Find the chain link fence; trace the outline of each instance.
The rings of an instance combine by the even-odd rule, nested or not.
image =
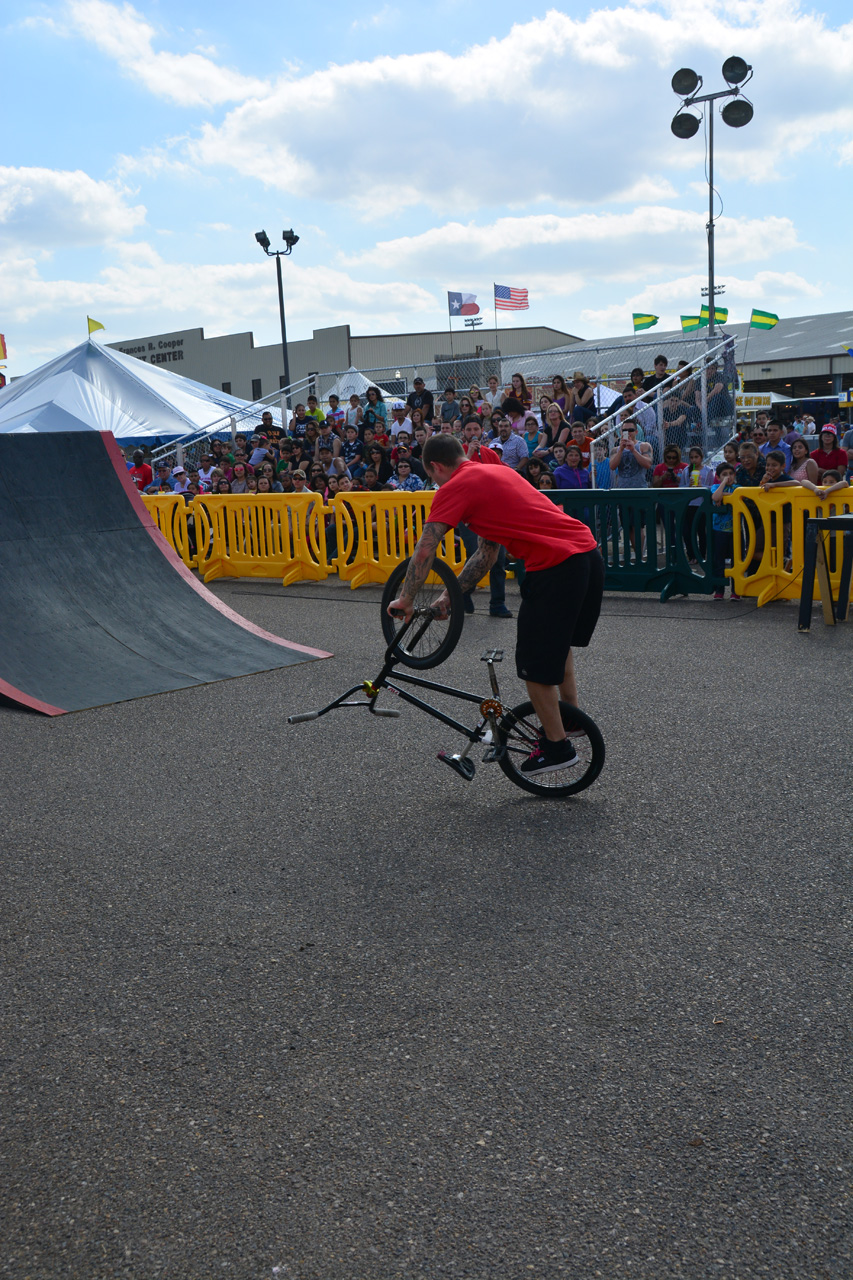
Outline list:
[[[570,386],[575,373],[581,373],[594,388],[594,413],[611,443],[626,412],[621,406],[622,393],[638,368],[646,378],[653,374],[655,357],[665,355],[670,379],[656,394],[648,393],[639,408],[644,433],[652,444],[657,462],[669,438],[684,450],[697,443],[707,455],[721,450],[723,444],[735,434],[735,393],[738,388],[734,339],[717,332],[712,339],[705,334],[662,342],[650,338],[609,344],[579,343],[526,355],[503,357],[497,346],[458,356],[438,351],[431,363],[358,370],[336,370],[314,374],[288,388],[293,407],[315,394],[321,407],[327,406],[329,394],[336,393],[344,407],[353,393],[365,404],[368,385],[378,387],[386,400],[404,399],[413,389],[415,376],[422,379],[437,401],[448,386],[458,394],[469,394],[471,387],[487,392],[491,376],[497,379],[500,391],[508,387],[514,374],[523,376],[536,412],[542,395],[553,396],[553,378],[559,374]],[[154,462],[181,462],[188,468],[197,467],[214,437],[231,440],[237,432],[249,436],[261,428],[262,414],[269,410],[277,427],[289,420],[284,390],[241,409],[234,417],[154,450]],[[673,423],[673,399],[689,388],[695,401],[684,422]],[[680,363],[691,366],[679,382],[674,375]],[[712,382],[722,389],[709,400]]]

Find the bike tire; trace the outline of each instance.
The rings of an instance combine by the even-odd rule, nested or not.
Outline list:
[[[561,771],[532,778],[521,773],[520,765],[535,746],[541,727],[531,702],[527,701],[506,712],[498,725],[498,746],[503,749],[499,757],[500,767],[509,780],[522,789],[534,795],[556,799],[571,796],[588,788],[600,774],[605,761],[605,745],[600,731],[591,718],[570,704],[560,701],[562,721],[581,761],[579,766],[567,772]]]
[[[433,619],[410,649],[406,644],[423,630],[419,619],[401,643],[392,650],[394,657],[403,664],[414,669],[426,669],[440,665],[453,651],[462,633],[464,618],[463,599],[456,576],[445,562],[436,557],[431,573],[414,601],[416,609],[428,608],[445,589],[450,597],[450,611],[447,619]],[[381,626],[386,642],[390,646],[400,628],[400,623],[389,616],[386,609],[399,595],[409,564],[408,558],[394,568],[385,586],[381,606]]]

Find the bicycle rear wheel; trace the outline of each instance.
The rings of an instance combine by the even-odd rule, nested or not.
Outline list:
[[[415,610],[428,610],[439,596],[446,590],[450,599],[450,612],[446,619],[416,618],[400,644],[394,647],[393,654],[397,660],[412,668],[425,669],[440,665],[453,651],[461,635],[464,618],[462,594],[456,576],[445,562],[436,557],[429,576],[414,601]],[[409,563],[408,558],[394,568],[385,586],[381,606],[381,626],[386,641],[390,646],[400,628],[400,623],[387,614],[388,605],[399,596]]]
[[[505,713],[498,725],[498,745],[505,749],[499,758],[500,768],[514,784],[533,794],[550,798],[563,798],[576,794],[590,786],[600,773],[604,765],[605,753],[604,741],[598,728],[589,717],[570,704],[561,701],[559,705],[564,726],[581,762],[572,769],[530,777],[521,772],[520,766],[536,747],[542,729],[532,703],[528,701]]]

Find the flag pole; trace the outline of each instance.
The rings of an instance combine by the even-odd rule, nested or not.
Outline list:
[[[496,355],[498,367],[498,378],[499,384],[502,384],[502,366],[500,354],[498,330],[498,311],[496,303],[496,285],[493,281],[493,303],[495,322],[495,333]]]

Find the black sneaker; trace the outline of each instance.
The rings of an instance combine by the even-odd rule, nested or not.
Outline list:
[[[463,602],[464,612],[467,614],[474,614],[475,608],[471,592],[467,592],[463,594]]]
[[[520,766],[520,771],[526,776],[534,776],[577,767],[580,761],[573,744],[567,739],[559,743],[554,743],[544,738],[540,738],[539,742],[530,755]]]

